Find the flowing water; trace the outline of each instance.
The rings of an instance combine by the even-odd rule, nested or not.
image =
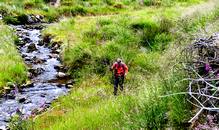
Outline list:
[[[60,95],[65,95],[68,91],[65,84],[58,82],[57,77],[58,70],[54,68],[58,67],[56,66],[61,66],[60,58],[58,53],[51,49],[48,45],[42,44],[41,33],[42,28],[35,28],[32,26],[18,25],[20,26],[11,26],[15,29],[20,40],[23,44],[18,46],[21,54],[25,62],[30,69],[29,69],[31,77],[30,79],[32,83],[25,87],[20,89],[20,90],[16,88],[7,93],[4,97],[0,99],[0,129],[7,126],[10,119],[14,114],[18,114],[24,118],[27,118],[35,113],[34,112],[47,108],[53,100],[57,99]]]

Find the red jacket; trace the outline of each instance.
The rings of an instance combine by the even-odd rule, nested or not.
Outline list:
[[[119,64],[116,62],[115,62],[112,67],[113,71],[114,69],[114,74],[117,76],[123,76],[128,73],[128,68],[126,64],[124,63]]]

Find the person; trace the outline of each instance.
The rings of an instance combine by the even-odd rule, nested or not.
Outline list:
[[[111,70],[115,71],[114,72],[114,95],[117,95],[118,87],[119,86],[120,86],[120,90],[123,91],[124,85],[123,87],[125,76],[126,76],[128,72],[128,68],[126,64],[122,62],[122,61],[119,57],[116,62],[112,65]]]

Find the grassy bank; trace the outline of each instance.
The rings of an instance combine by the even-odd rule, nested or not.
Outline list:
[[[180,5],[173,7],[145,8],[135,12],[109,16],[89,17],[79,17],[72,19],[64,19],[60,22],[50,26],[44,31],[44,35],[54,35],[53,41],[62,41],[64,47],[62,54],[64,63],[70,68],[69,72],[76,81],[75,88],[66,96],[61,98],[46,112],[29,121],[27,125],[28,129],[51,129],[55,130],[70,129],[121,129],[160,128],[170,126],[185,127],[185,124],[189,119],[192,114],[191,107],[186,101],[186,96],[182,95],[166,98],[160,98],[160,96],[175,92],[186,91],[186,82],[180,81],[186,76],[179,63],[180,58],[180,53],[185,44],[190,43],[196,34],[209,23],[215,20],[219,14],[218,10],[214,5],[216,1],[209,1],[204,3],[192,5],[188,0],[189,6]],[[113,88],[110,82],[111,78],[110,66],[117,57],[122,57],[130,69],[125,85],[126,91],[115,98],[112,94]],[[206,9],[205,13],[201,12]]]
[[[0,31],[1,29],[0,38],[1,43],[0,46],[0,69],[0,89],[1,91],[3,87],[9,86],[14,83],[16,84],[20,84],[24,82],[27,78],[26,69],[21,57],[18,52],[15,45],[16,37],[14,34],[13,30],[7,26],[0,23]]]
[[[174,3],[179,3],[184,6],[188,6],[195,3],[199,3],[201,1],[199,0],[187,0],[185,1],[177,0],[177,2],[173,0],[116,0],[118,1],[112,0],[88,0],[84,1],[78,0],[71,1],[67,0],[61,0],[61,1],[58,6],[55,6],[51,5],[50,0],[19,0],[21,1],[13,0],[1,0],[0,3],[0,14],[2,14],[6,23],[13,23],[17,20],[19,23],[19,18],[23,19],[24,17],[25,19],[24,14],[35,14],[44,16],[44,20],[47,22],[51,22],[58,21],[58,19],[66,16],[69,17],[81,16],[106,15],[110,15],[115,14],[132,11],[140,10],[146,7],[161,7],[163,6],[168,7],[173,6],[176,4]]]

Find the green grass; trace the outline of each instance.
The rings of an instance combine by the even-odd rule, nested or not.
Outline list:
[[[63,50],[62,57],[65,65],[69,67],[69,72],[73,78],[77,81],[69,95],[61,98],[53,104],[51,109],[34,119],[29,121],[28,129],[50,129],[54,130],[71,129],[139,129],[143,128],[148,129],[155,129],[169,126],[180,127],[184,128],[192,113],[191,107],[186,100],[186,96],[183,95],[165,98],[161,98],[160,96],[176,92],[186,91],[187,82],[180,82],[186,76],[179,63],[181,51],[185,44],[188,44],[199,30],[203,28],[210,22],[215,20],[219,16],[218,9],[214,8],[215,1],[211,1],[199,4],[188,1],[183,4],[176,4],[176,7],[162,7],[157,8],[151,7],[133,12],[123,13],[116,15],[93,17],[78,17],[65,19],[58,23],[54,23],[44,31],[44,35],[50,35],[54,36],[54,41],[62,41]],[[116,97],[112,95],[113,87],[111,83],[111,74],[109,67],[117,57],[123,58],[130,69],[125,85],[126,89],[124,93]],[[205,13],[201,12],[206,9]]]
[[[26,69],[21,57],[20,56],[15,46],[16,36],[12,33],[14,33],[8,26],[4,25],[1,22],[0,27],[1,32],[0,35],[0,42],[1,40],[0,49],[0,71],[0,90],[2,90],[2,88],[6,86],[10,83],[20,84],[24,82],[27,78]]]
[[[199,0],[185,0],[181,1],[181,0],[177,1],[177,2],[173,0],[144,0],[140,3],[139,0],[116,0],[118,1],[110,0],[85,0],[87,1],[79,0],[62,0],[59,7],[57,7],[51,6],[47,0],[19,0],[21,1],[13,0],[8,1],[6,0],[0,0],[0,11],[3,16],[10,16],[11,19],[16,19],[16,17],[21,15],[24,14],[39,14],[44,16],[45,17],[45,21],[50,22],[58,21],[58,19],[63,17],[68,16],[74,17],[79,15],[82,16],[87,15],[85,16],[96,15],[110,15],[115,14],[132,11],[139,10],[140,10],[146,7],[154,7],[152,8],[161,7],[166,7],[177,6],[174,4],[177,4],[183,6],[188,6],[195,3],[199,3],[201,1]],[[5,19],[6,23],[7,23],[8,18]],[[12,23],[14,22],[9,22]]]

